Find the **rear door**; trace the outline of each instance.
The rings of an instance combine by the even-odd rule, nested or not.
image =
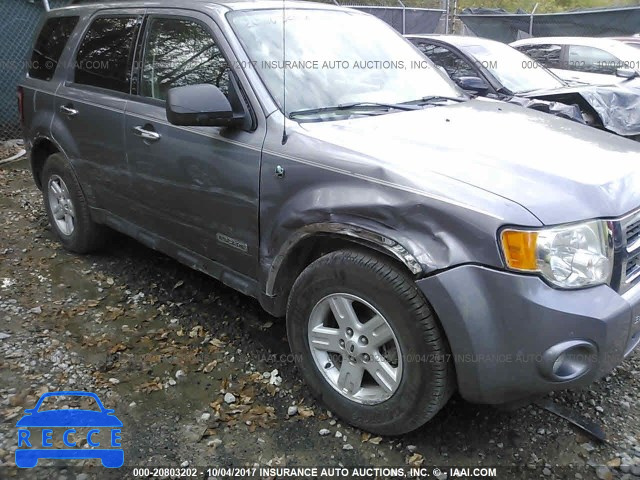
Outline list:
[[[250,105],[251,92],[247,83],[241,83],[242,74],[222,34],[210,17],[195,12],[170,9],[148,9],[141,56],[137,60],[141,68],[136,81],[137,96],[126,105],[125,139],[135,199],[136,224],[159,237],[155,241],[164,242],[165,248],[180,247],[176,253],[186,263],[195,266],[202,264],[199,255],[246,276],[255,279],[258,253],[259,174],[264,125],[255,121],[254,111]],[[200,127],[180,127],[169,124],[166,114],[166,95],[171,87],[210,83],[218,87],[228,98],[235,111],[244,111],[248,123],[242,128]],[[220,271],[212,271],[213,276],[221,276]]]
[[[540,64],[546,67],[561,78],[565,78],[568,72],[563,71],[563,59],[565,54],[562,45],[549,43],[550,44],[529,44],[513,46],[513,47],[535,60]]]
[[[55,114],[52,128],[75,167],[84,189],[92,204],[125,218],[130,216],[131,195],[129,173],[124,150],[124,108],[129,95],[134,47],[139,33],[144,10],[101,11],[92,18],[84,32],[75,53],[73,64],[69,69],[68,78],[62,83],[57,92]]]
[[[55,93],[58,87],[63,68],[58,71],[58,66],[61,61],[66,46],[79,21],[79,16],[54,16],[46,20],[36,39],[29,64],[27,75],[22,83],[19,91],[20,107],[23,123],[26,129],[25,137],[32,142],[41,137],[50,137],[50,127],[55,107]]]

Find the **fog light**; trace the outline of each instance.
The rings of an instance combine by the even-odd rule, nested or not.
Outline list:
[[[550,348],[543,354],[541,362],[539,366],[542,374],[551,380],[557,382],[565,382],[577,379],[592,370],[597,362],[597,348],[591,342],[580,340],[573,340],[560,343]]]

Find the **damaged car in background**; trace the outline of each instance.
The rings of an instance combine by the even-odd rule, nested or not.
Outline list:
[[[134,0],[63,8],[50,12],[36,41],[33,57],[47,56],[50,62],[34,62],[19,88],[19,106],[35,182],[42,192],[52,232],[67,250],[86,254],[105,244],[107,226],[124,233],[256,299],[269,314],[286,318],[287,336],[298,367],[311,392],[344,421],[368,431],[390,435],[413,431],[435,416],[457,389],[467,401],[498,404],[590,384],[631,355],[640,341],[640,144],[547,114],[484,98],[470,98],[394,29],[374,17],[348,8],[305,2],[243,2]],[[316,61],[317,68],[272,67],[273,59],[285,58],[293,65]]]
[[[632,85],[593,86],[568,84],[538,62],[506,44],[484,38],[460,36],[407,35],[408,40],[418,47],[427,57],[440,67],[462,88],[476,95],[494,98],[564,117],[635,140],[640,140],[640,90]]]

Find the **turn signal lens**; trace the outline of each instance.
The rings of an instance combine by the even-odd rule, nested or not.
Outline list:
[[[537,271],[538,269],[536,254],[536,249],[538,232],[517,231],[511,230],[504,230],[501,235],[502,239],[502,246],[507,265],[511,268],[516,270]]]

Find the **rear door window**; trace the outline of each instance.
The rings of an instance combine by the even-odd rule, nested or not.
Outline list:
[[[49,81],[52,78],[56,70],[57,66],[68,40],[79,21],[79,17],[75,16],[73,17],[58,17],[47,20],[42,29],[36,41],[29,66],[28,74],[32,78]]]
[[[144,53],[140,95],[160,100],[166,100],[168,90],[175,87],[209,83],[219,88],[225,95],[229,95],[230,79],[229,65],[212,36],[202,25],[191,20],[176,18],[154,18],[149,22],[148,33]]]
[[[542,65],[546,66],[548,68],[561,68],[561,60],[562,46],[554,44],[537,44],[533,45],[527,45],[517,46],[516,49],[527,55]]]
[[[136,16],[115,16],[113,17],[99,17],[94,20],[84,37],[78,51],[75,70],[75,83],[108,89],[119,92],[129,93],[131,76],[133,51],[140,27],[140,18]]]
[[[621,64],[620,60],[613,55],[601,49],[588,46],[574,45],[570,45],[568,52],[568,69],[578,71],[600,74],[606,74],[615,75],[617,69]]]

